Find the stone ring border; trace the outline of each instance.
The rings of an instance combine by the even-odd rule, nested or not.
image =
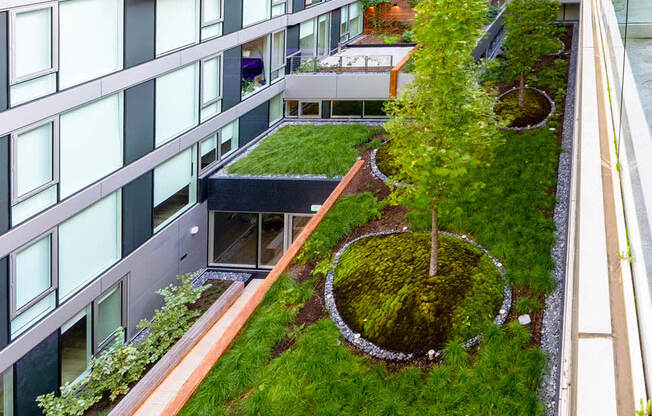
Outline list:
[[[553,116],[556,110],[556,106],[555,102],[551,98],[545,91],[532,87],[526,85],[524,89],[529,89],[537,92],[543,95],[547,99],[550,104],[551,108],[550,112],[545,118],[545,119],[535,125],[523,127],[501,127],[501,129],[507,130],[522,131],[533,130],[546,125],[551,117]],[[494,108],[497,103],[506,95],[514,91],[518,91],[518,87],[514,87],[499,95],[499,96],[494,103]]]
[[[396,181],[390,178],[386,175],[381,172],[377,165],[376,161],[376,157],[378,149],[373,149],[373,150],[370,156],[370,164],[373,175],[385,183],[387,183],[393,186],[400,187],[406,187],[409,185],[404,183]],[[387,142],[383,143],[384,146]]]
[[[561,48],[556,52],[544,55],[547,56],[560,56],[565,52],[566,48],[565,44],[564,43],[561,39],[557,38],[555,39],[561,44]]]
[[[324,289],[325,305],[330,314],[331,318],[345,339],[364,352],[373,357],[384,360],[393,361],[405,361],[413,359],[415,354],[389,351],[363,338],[352,330],[341,317],[337,308],[333,291],[333,281],[336,268],[342,255],[350,245],[360,240],[371,237],[403,233],[412,232],[408,231],[392,230],[388,231],[366,234],[356,238],[345,244],[336,254],[330,270],[327,275]],[[490,258],[503,279],[504,297],[499,314],[494,318],[494,323],[500,327],[505,323],[512,301],[512,291],[506,280],[503,265],[496,259],[483,247],[476,242],[463,235],[440,231],[438,234],[460,239],[479,249]],[[479,334],[463,343],[463,347],[468,350],[480,342],[483,335]],[[441,358],[443,350],[437,350],[431,358],[432,360]]]

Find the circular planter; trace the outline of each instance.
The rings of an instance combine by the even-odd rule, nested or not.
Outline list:
[[[379,169],[376,161],[376,157],[378,150],[374,148],[370,156],[370,164],[373,175],[384,182],[392,186],[401,187],[406,187],[410,185],[400,182],[396,181],[392,179],[383,173]]]
[[[548,115],[541,121],[533,125],[522,127],[500,127],[503,129],[518,131],[532,130],[546,125],[551,116],[555,113],[556,109],[555,103],[548,95],[545,91],[532,87],[526,85],[525,88],[532,91],[535,91],[543,96],[548,102],[550,106],[550,111]],[[494,109],[497,104],[507,95],[515,91],[519,91],[517,87],[515,87],[503,93],[495,100],[494,105]]]
[[[330,314],[331,318],[346,340],[370,356],[380,359],[391,361],[406,361],[416,358],[415,354],[391,351],[381,347],[363,338],[360,334],[353,331],[342,318],[337,307],[333,291],[333,283],[335,271],[342,255],[350,245],[358,241],[367,238],[378,236],[411,232],[392,230],[388,231],[367,234],[354,239],[346,244],[336,253],[331,269],[327,275],[324,290],[326,307]],[[506,283],[503,265],[498,260],[491,256],[487,250],[474,241],[465,236],[441,231],[439,234],[463,240],[481,250],[491,260],[503,279],[503,301],[499,313],[494,319],[494,323],[499,326],[503,326],[508,314],[512,299],[511,287]],[[467,350],[478,344],[483,336],[479,334],[468,340],[463,345]],[[423,356],[432,360],[440,358],[443,350],[436,351],[432,350]]]

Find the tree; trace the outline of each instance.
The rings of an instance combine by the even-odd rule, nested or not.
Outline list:
[[[486,161],[486,157],[497,140],[496,125],[492,118],[492,97],[478,84],[478,74],[471,53],[481,35],[480,29],[486,20],[487,0],[422,0],[417,7],[414,31],[420,47],[414,50],[415,79],[399,97],[387,104],[386,108],[391,118],[385,126],[393,143],[393,154],[401,171],[398,179],[413,186],[395,188],[391,198],[418,212],[430,212],[432,228],[430,276],[438,275],[438,217],[443,201],[459,192],[475,192],[478,184],[470,183],[468,172]]]
[[[505,7],[504,22],[507,35],[503,45],[506,57],[506,64],[511,74],[519,79],[519,108],[524,106],[525,79],[533,72],[535,65],[543,55],[549,52],[550,42],[555,39],[558,30],[552,23],[559,15],[560,2],[553,0],[511,0]]]

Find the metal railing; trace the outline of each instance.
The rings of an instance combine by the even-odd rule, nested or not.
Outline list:
[[[338,73],[347,72],[356,72],[360,73],[367,72],[389,72],[393,66],[393,55],[345,55],[321,56],[302,56],[298,55],[288,57],[286,61],[286,74],[307,73],[317,73],[334,72]]]

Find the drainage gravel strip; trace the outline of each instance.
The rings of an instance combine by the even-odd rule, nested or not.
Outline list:
[[[546,415],[551,416],[557,415],[561,361],[562,328],[564,300],[564,292],[568,234],[568,229],[570,189],[574,127],[578,38],[578,24],[573,22],[573,40],[569,70],[568,83],[563,123],[562,146],[562,151],[559,157],[558,174],[558,181],[556,193],[556,203],[554,211],[554,219],[556,227],[554,244],[551,251],[554,262],[553,276],[557,284],[555,290],[546,297],[541,336],[541,346],[548,356],[547,364],[539,391],[541,399],[546,407]]]
[[[401,233],[411,231],[403,231],[392,230],[381,232],[371,233],[355,238],[344,245],[336,254],[331,269],[326,278],[324,293],[325,293],[325,305],[330,314],[331,318],[344,337],[348,341],[364,352],[375,358],[392,361],[404,361],[413,359],[415,354],[389,351],[363,338],[349,327],[340,315],[336,305],[333,288],[334,273],[341,256],[349,246],[360,240],[371,237]],[[464,240],[479,249],[489,257],[501,275],[504,283],[503,302],[500,310],[494,321],[495,325],[502,326],[507,318],[512,301],[512,294],[511,289],[505,279],[503,265],[489,253],[486,249],[467,237],[447,232],[440,231],[439,234]],[[464,342],[464,348],[468,350],[482,340],[480,334]],[[436,351],[430,350],[426,356],[432,360],[437,359],[443,354],[441,350]]]

